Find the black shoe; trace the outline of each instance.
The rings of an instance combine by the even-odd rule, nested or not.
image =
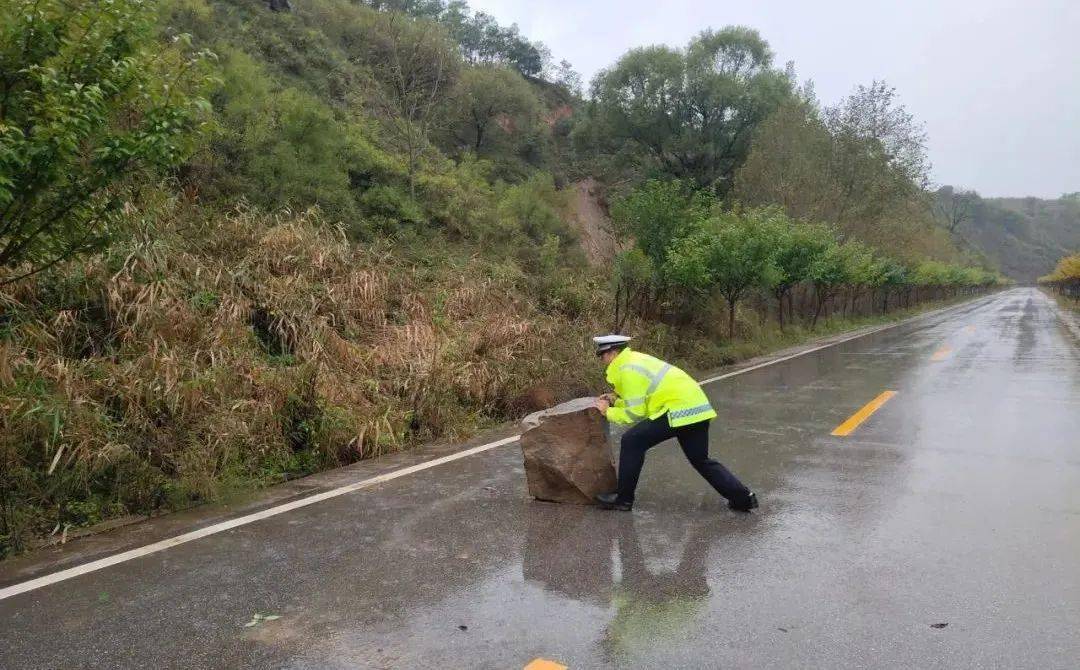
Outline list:
[[[602,509],[620,511],[631,511],[633,503],[619,500],[616,493],[596,494],[595,499]]]
[[[733,501],[729,501],[728,505],[730,509],[741,512],[749,512],[754,509],[758,508],[758,501],[755,493],[750,493],[748,497],[744,501],[737,503]]]

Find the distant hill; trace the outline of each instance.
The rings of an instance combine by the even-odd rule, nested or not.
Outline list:
[[[950,186],[937,191],[937,203],[943,216],[952,227],[961,244],[983,255],[1004,273],[1020,282],[1029,283],[1050,272],[1061,257],[1080,249],[1080,193],[1067,194],[1052,200],[1031,197],[1017,198],[984,198],[973,192],[954,191]]]

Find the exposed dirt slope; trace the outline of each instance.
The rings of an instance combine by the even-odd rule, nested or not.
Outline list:
[[[573,193],[571,200],[571,221],[580,236],[582,246],[590,263],[599,266],[609,266],[620,247],[613,231],[612,223],[600,195],[600,187],[594,179],[587,178],[572,185]]]

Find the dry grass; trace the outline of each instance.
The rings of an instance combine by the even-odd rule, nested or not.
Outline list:
[[[60,273],[24,282],[0,292],[6,334],[0,341],[0,457],[5,465],[2,542],[10,551],[59,524],[87,524],[112,516],[210,500],[229,492],[439,439],[454,439],[533,407],[537,380],[559,380],[544,397],[557,400],[590,381],[575,359],[587,355],[586,336],[595,325],[540,311],[513,280],[489,275],[490,264],[475,258],[458,263],[411,264],[385,249],[356,247],[312,213],[267,216],[241,209],[226,217],[208,218],[176,201],[125,246]]]

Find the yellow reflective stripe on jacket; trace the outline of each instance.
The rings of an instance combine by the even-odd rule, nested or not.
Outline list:
[[[670,425],[676,427],[711,419],[716,415],[700,387],[690,376],[680,369],[657,358],[626,348],[614,359],[607,369],[607,379],[614,387],[619,399],[608,411],[608,419],[616,423],[631,424],[644,418],[655,419],[667,413]]]

